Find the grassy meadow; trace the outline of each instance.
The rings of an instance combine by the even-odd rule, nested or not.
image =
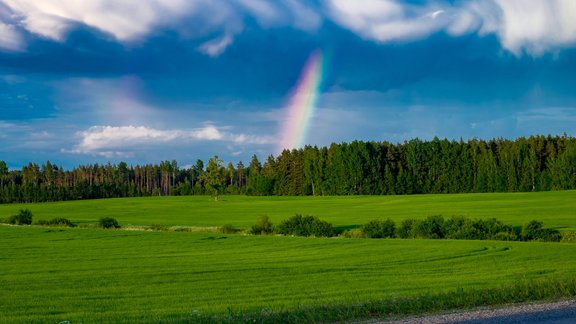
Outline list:
[[[94,228],[71,228],[0,225],[0,323],[85,322],[155,322],[244,321],[242,314],[261,314],[255,317],[265,321],[319,321],[358,318],[393,313],[404,299],[410,313],[426,310],[576,295],[576,245],[567,243],[513,242],[491,241],[317,238],[155,231],[106,230]],[[534,193],[335,197],[260,197],[226,196],[216,203],[208,197],[158,197],[29,204],[0,205],[0,218],[5,218],[26,207],[33,212],[35,220],[64,217],[81,224],[95,224],[100,217],[114,217],[124,225],[149,225],[154,224],[208,227],[228,224],[247,229],[262,215],[267,215],[276,223],[297,213],[315,215],[342,228],[358,226],[372,219],[390,218],[398,222],[406,218],[422,218],[434,214],[466,216],[472,218],[495,217],[509,224],[522,225],[533,219],[542,220],[546,227],[576,230],[576,191]],[[392,302],[392,309],[375,310],[360,305],[380,305]],[[425,308],[419,298],[427,297],[439,306]],[[570,283],[559,292],[553,289],[565,282]],[[525,283],[541,282],[537,289]],[[289,314],[284,317],[269,317],[270,314]],[[470,303],[464,300],[487,296]],[[438,294],[448,294],[449,298],[437,298]],[[328,309],[325,317],[322,309]]]
[[[216,203],[206,196],[126,198],[116,199],[72,201],[36,204],[16,204],[0,205],[0,218],[5,218],[18,213],[19,209],[28,208],[34,213],[34,219],[68,218],[76,223],[94,224],[102,217],[114,217],[123,225],[150,225],[155,224],[209,227],[227,224],[242,228],[249,228],[261,215],[268,215],[272,222],[277,223],[297,213],[313,215],[342,228],[359,226],[373,219],[383,219],[390,218],[398,223],[405,218],[424,218],[428,216],[440,214],[446,217],[457,215],[472,218],[496,218],[507,224],[522,225],[533,219],[544,221],[544,226],[564,230],[576,230],[576,191],[558,191],[554,192],[467,194],[388,196],[275,197],[224,196]]]
[[[231,311],[272,312],[323,305],[352,304],[451,291],[501,287],[527,280],[572,277],[576,274],[576,248],[571,244],[534,243],[483,241],[393,240],[256,236],[163,232],[0,226],[0,286],[0,322],[133,322],[194,321],[194,317],[209,314],[226,314]]]

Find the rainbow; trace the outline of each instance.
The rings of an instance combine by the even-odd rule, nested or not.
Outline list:
[[[289,104],[285,109],[285,114],[282,130],[280,134],[280,141],[278,147],[278,153],[285,149],[301,148],[305,143],[310,123],[313,116],[321,82],[322,74],[323,57],[321,51],[316,51],[310,55],[301,74],[298,82],[290,98]]]

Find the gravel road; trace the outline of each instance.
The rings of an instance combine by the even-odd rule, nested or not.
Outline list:
[[[486,323],[490,324],[503,323],[509,324],[516,323],[530,323],[561,324],[576,323],[576,300],[567,300],[558,302],[516,305],[503,308],[465,312],[414,318],[404,320],[383,322],[374,321],[369,323],[404,324],[426,324],[449,323],[474,324]]]

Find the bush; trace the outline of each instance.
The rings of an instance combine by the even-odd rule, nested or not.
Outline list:
[[[259,235],[270,234],[274,232],[274,228],[267,215],[263,215],[265,216],[261,216],[256,224],[252,226],[249,232],[254,235]]]
[[[566,231],[562,232],[562,237],[561,241],[564,242],[568,242],[572,243],[576,242],[576,232],[572,231]]]
[[[58,218],[54,218],[47,222],[49,226],[61,226],[72,227],[76,226],[68,219],[59,217]]]
[[[474,226],[477,230],[480,236],[476,239],[495,239],[495,236],[499,233],[507,233],[511,235],[515,235],[514,229],[511,225],[507,225],[500,221],[494,218],[483,220],[478,220],[474,222]]]
[[[536,240],[540,241],[555,242],[559,242],[562,238],[562,236],[558,230],[552,229],[543,229],[543,223],[539,221],[533,220],[527,224],[523,227],[522,232],[522,239],[526,241]]]
[[[286,235],[305,236],[330,237],[336,234],[334,227],[330,223],[321,220],[313,216],[304,216],[297,214],[279,224],[277,228],[278,233]]]
[[[519,238],[518,237],[515,233],[505,232],[500,232],[496,234],[490,239],[494,240],[505,241],[515,241]]]
[[[453,216],[444,222],[444,233],[446,238],[453,239],[478,239],[481,235],[471,219],[461,216]]]
[[[40,219],[42,220],[37,220],[33,223],[34,225],[43,226],[47,226],[49,225],[49,221],[48,220],[44,220]]]
[[[100,219],[98,225],[103,228],[108,229],[116,228],[120,228],[120,226],[118,222],[115,218],[109,217],[105,217]]]
[[[74,225],[70,220],[65,218],[58,217],[50,220],[38,220],[34,222],[35,225],[44,226],[60,226],[71,227],[75,227],[75,223]]]
[[[414,229],[414,233],[415,237],[433,239],[440,239],[445,237],[443,229],[444,223],[444,218],[440,215],[433,215],[435,216],[430,216],[423,220],[417,223]]]
[[[8,222],[9,224],[20,225],[28,225],[32,224],[32,220],[33,216],[31,211],[27,209],[23,209],[19,211],[19,214],[15,215],[12,216],[8,218]]]
[[[533,240],[537,239],[539,237],[539,233],[542,229],[543,227],[543,223],[534,219],[527,224],[523,227],[522,232],[522,239],[526,241]]]
[[[361,229],[355,228],[357,229],[351,229],[343,232],[342,235],[343,237],[348,238],[365,238],[367,237],[364,231]]]
[[[406,219],[401,222],[401,224],[400,228],[396,231],[396,235],[401,238],[405,239],[410,238],[414,238],[414,229],[417,224],[418,224],[418,221],[414,219]]]
[[[373,220],[363,226],[362,225],[362,230],[368,238],[390,238],[395,236],[395,223],[390,218],[385,221],[377,220]]]
[[[559,231],[554,229],[546,228],[547,229],[542,229],[539,240],[547,242],[559,242],[562,240],[562,236],[560,232]]]

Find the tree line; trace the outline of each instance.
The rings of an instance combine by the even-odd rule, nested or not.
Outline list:
[[[217,198],[219,194],[275,195],[374,195],[487,192],[519,192],[576,189],[576,138],[564,135],[521,137],[515,140],[504,139],[457,141],[435,138],[429,142],[415,139],[400,143],[355,141],[350,143],[332,144],[326,147],[309,146],[299,149],[285,150],[277,156],[271,155],[262,163],[255,154],[247,166],[242,162],[225,164],[218,156],[211,157],[206,164],[201,160],[188,167],[179,167],[176,161],[163,161],[159,164],[151,164],[131,166],[124,162],[116,164],[89,164],[67,170],[49,162],[40,165],[31,162],[20,170],[9,170],[5,162],[0,160],[0,203],[57,201],[65,200],[172,195],[211,195]]]

